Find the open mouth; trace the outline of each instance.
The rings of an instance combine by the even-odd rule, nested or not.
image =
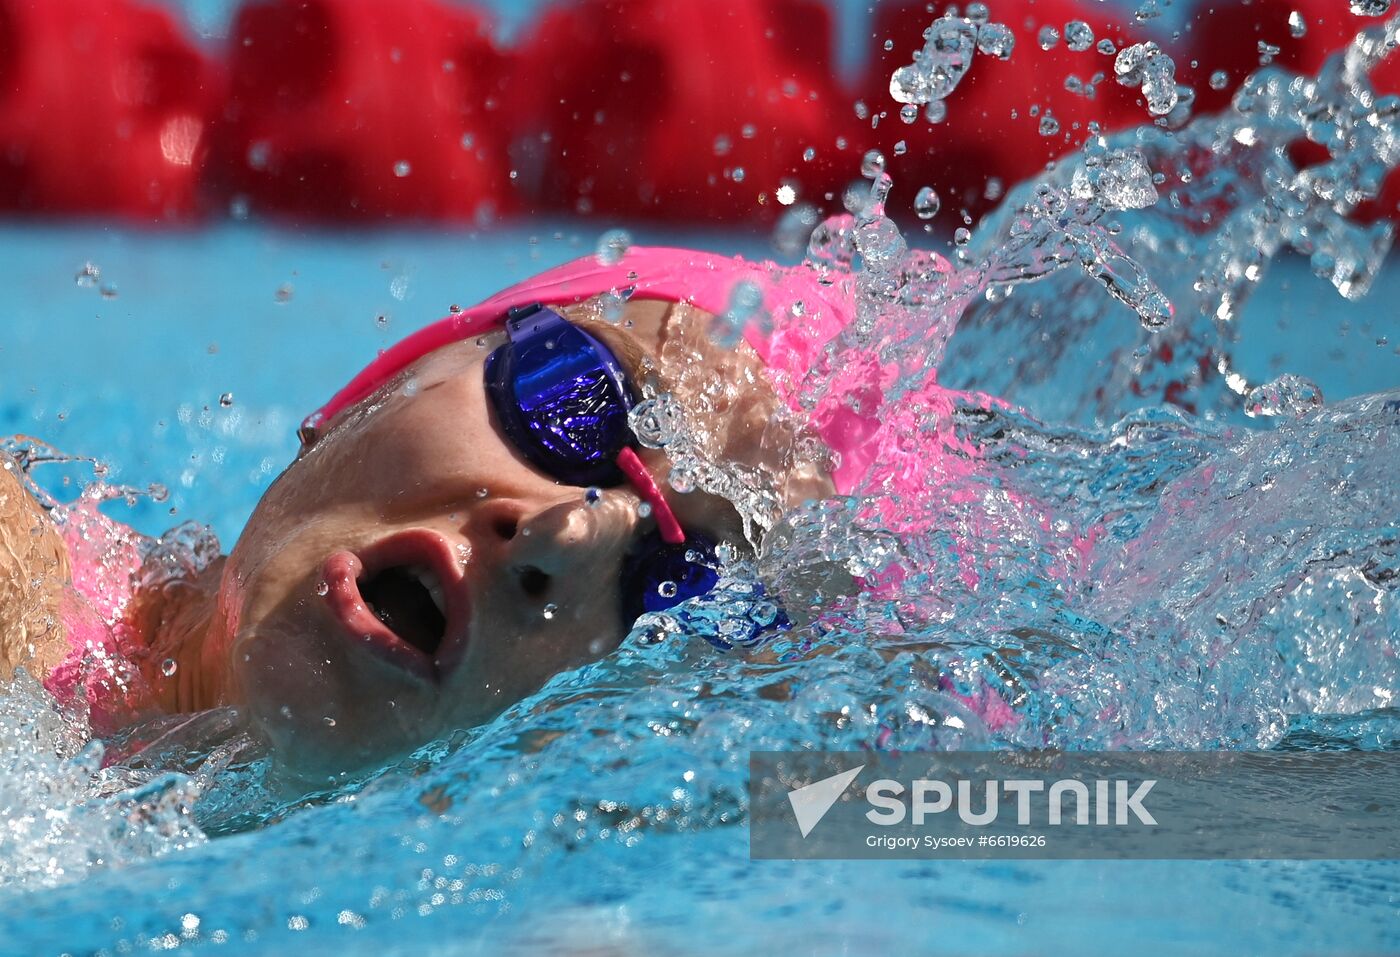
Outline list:
[[[324,600],[347,636],[379,658],[421,678],[435,682],[461,658],[468,638],[469,610],[462,570],[449,543],[440,535],[423,529],[396,534],[357,554],[349,551],[336,551],[326,558],[322,571],[326,587]]]
[[[367,608],[399,638],[434,659],[445,637],[446,621],[446,608],[442,585],[433,572],[422,566],[394,566],[360,579],[357,583]]]

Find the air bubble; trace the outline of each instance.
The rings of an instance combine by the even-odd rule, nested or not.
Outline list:
[[[596,487],[590,487],[585,490],[584,497],[585,504],[591,507],[596,506],[602,499],[602,491]]]
[[[220,395],[218,401],[220,406],[224,408],[230,408],[234,403],[234,396],[232,392],[225,392]]]
[[[160,668],[162,676],[170,677],[177,673],[178,665],[174,658],[167,658],[162,661]]]
[[[541,610],[542,617],[546,620],[551,620],[555,618],[558,611],[558,606],[553,603],[546,603]]]

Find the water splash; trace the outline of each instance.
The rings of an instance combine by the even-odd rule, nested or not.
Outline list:
[[[948,98],[971,68],[976,51],[1005,60],[1010,57],[1014,48],[1014,36],[1005,25],[955,16],[949,14],[935,20],[924,32],[925,46],[915,54],[913,63],[896,69],[891,76],[889,86],[890,95],[899,104],[928,106]]]
[[[205,839],[191,816],[198,790],[186,776],[161,772],[134,784],[103,767],[104,745],[87,739],[87,726],[81,715],[60,712],[40,685],[21,669],[0,697],[0,805],[6,808],[6,826],[0,830],[0,888],[51,886],[80,878],[93,868],[125,865],[196,845]]]

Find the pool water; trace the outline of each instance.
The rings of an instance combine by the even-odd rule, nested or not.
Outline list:
[[[145,730],[146,750],[114,741],[108,768],[31,685],[0,698],[0,803],[15,810],[0,845],[0,949],[17,954],[172,951],[259,953],[905,953],[909,952],[1376,953],[1400,950],[1400,867],[1392,862],[750,862],[745,817],[748,752],[784,748],[1396,748],[1400,618],[1396,592],[1400,354],[1400,266],[1335,265],[1368,241],[1314,206],[1298,210],[1331,259],[1274,248],[1248,211],[1279,197],[1243,170],[1197,171],[1229,177],[1242,214],[1201,233],[1181,228],[1171,202],[1141,207],[1065,165],[1039,191],[1026,185],[966,242],[909,232],[907,240],[952,258],[954,273],[907,251],[883,210],[889,184],[874,174],[870,202],[819,230],[810,249],[860,304],[862,328],[798,387],[834,395],[853,360],[878,356],[894,366],[885,458],[924,492],[892,508],[877,483],[788,519],[759,563],[780,584],[825,561],[865,574],[897,567],[891,589],[831,610],[816,650],[775,645],[769,658],[719,649],[694,635],[734,609],[703,602],[635,634],[608,659],[559,677],[501,717],[370,775],[289,799],[232,717],[219,711]],[[241,224],[182,234],[23,226],[1,233],[5,380],[0,426],[109,463],[108,483],[169,488],[109,508],[149,534],[186,520],[207,521],[230,544],[259,494],[294,450],[293,427],[369,356],[410,329],[550,265],[594,250],[597,227],[565,222],[472,233],[304,234]],[[1141,163],[1172,169],[1173,147],[1148,130],[1099,158],[1132,182]],[[633,231],[634,239],[765,256],[763,238]],[[1251,127],[1262,142],[1307,110],[1287,102]],[[78,465],[50,467],[48,485],[73,495],[88,476]]]

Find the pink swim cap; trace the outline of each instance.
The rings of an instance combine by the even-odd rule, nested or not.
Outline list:
[[[592,255],[561,265],[500,292],[476,306],[440,320],[411,334],[379,355],[319,409],[304,420],[303,428],[317,428],[371,393],[415,361],[440,347],[492,331],[503,324],[509,309],[534,303],[553,305],[576,303],[610,292],[634,298],[688,303],[719,316],[730,310],[735,291],[742,283],[753,283],[771,316],[800,302],[808,324],[804,338],[825,341],[846,325],[854,309],[848,292],[828,283],[815,269],[805,264],[787,267],[684,249],[657,247],[632,247],[615,263],[604,263]],[[749,324],[744,336],[767,362],[774,343],[757,324]]]

